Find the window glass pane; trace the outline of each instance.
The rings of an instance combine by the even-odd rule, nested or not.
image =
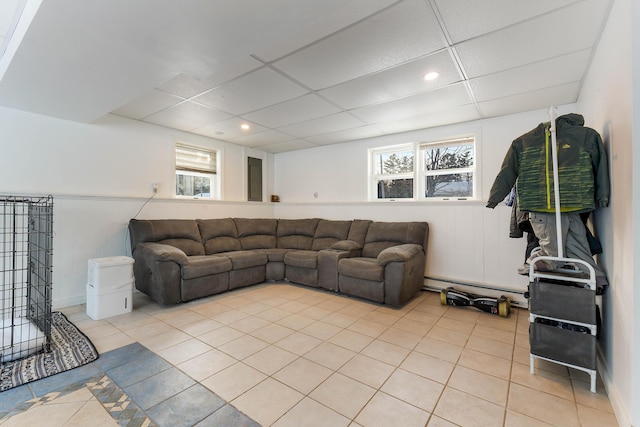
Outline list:
[[[212,181],[211,176],[193,174],[177,172],[176,177],[176,195],[208,198],[212,197],[211,193]]]
[[[414,153],[411,149],[406,151],[376,153],[375,158],[375,169],[374,174],[379,175],[397,174],[400,173],[413,172],[414,168]]]
[[[425,177],[425,197],[473,197],[473,173],[457,173],[455,174],[431,175]]]
[[[399,198],[413,198],[413,179],[392,179],[390,180],[378,180],[377,185],[378,199]]]
[[[472,166],[474,161],[474,153],[473,144],[465,144],[463,145],[441,145],[431,148],[427,147],[424,152],[425,168],[426,171],[449,169],[464,168]]]

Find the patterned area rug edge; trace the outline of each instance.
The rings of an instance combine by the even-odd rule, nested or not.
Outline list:
[[[0,392],[34,381],[76,368],[96,360],[99,356],[95,347],[88,337],[83,333],[60,312],[52,312],[51,343],[51,351],[47,353],[38,353],[16,361],[10,362],[0,366]]]

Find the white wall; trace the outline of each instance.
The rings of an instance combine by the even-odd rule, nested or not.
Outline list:
[[[246,202],[246,155],[262,158],[266,173],[265,194],[272,188],[272,155],[211,139],[109,115],[94,124],[75,123],[0,107],[0,139],[2,146],[2,166],[0,170],[0,194],[54,195],[53,290],[53,304],[55,308],[82,303],[86,301],[87,261],[92,258],[131,254],[126,228],[128,221],[137,214],[139,218],[185,218],[238,216],[247,217],[273,217],[272,203]],[[222,190],[226,201],[184,200],[172,198],[173,178],[174,145],[176,141],[223,150],[223,165]],[[153,182],[159,183],[159,193],[145,205],[151,195]]]
[[[640,37],[640,31],[637,25],[632,30],[631,17],[631,0],[616,0],[577,104],[589,118],[594,128],[600,132],[608,152],[611,172],[612,192],[610,207],[596,211],[594,216],[596,230],[603,243],[604,251],[600,260],[606,271],[611,285],[609,291],[603,298],[603,327],[599,343],[603,358],[601,369],[609,395],[621,426],[640,425],[640,366],[637,362],[640,328],[639,314],[640,294],[637,290],[640,255],[639,221],[633,217],[640,206],[640,179],[635,166],[640,160],[638,148],[639,134],[633,131],[634,111],[638,111],[638,85],[640,77],[637,70],[632,73],[632,57],[637,61],[640,57],[640,44],[632,45],[632,39]],[[630,91],[633,86],[635,95]]]
[[[423,220],[429,222],[431,232],[427,257],[426,275],[430,277],[524,291],[527,285],[527,278],[517,275],[516,268],[523,263],[526,240],[508,238],[511,208],[501,204],[493,210],[485,208],[487,196],[512,140],[549,119],[545,110],[530,112],[354,142],[278,154],[275,159],[275,189],[282,202],[275,207],[275,216],[287,218],[315,216],[336,219],[365,218],[383,221],[406,220]],[[478,177],[480,190],[479,201],[435,201],[431,202],[367,201],[368,148],[457,136],[475,132],[477,140]],[[558,107],[558,114],[573,112],[575,105]],[[446,286],[446,282],[429,281],[429,285],[437,287]],[[485,291],[490,295],[502,292]]]

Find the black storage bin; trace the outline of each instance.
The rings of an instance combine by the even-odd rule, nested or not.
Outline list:
[[[538,316],[542,316],[565,320],[569,322],[576,322],[588,324],[596,324],[596,305],[595,301],[596,291],[588,288],[580,287],[569,284],[562,284],[550,283],[542,281],[535,281],[530,283],[529,289],[530,297],[530,311]]]
[[[530,350],[531,354],[548,359],[556,360],[568,364],[582,367],[593,370],[596,370],[596,338],[593,334],[566,329],[556,326],[536,322],[530,323]]]

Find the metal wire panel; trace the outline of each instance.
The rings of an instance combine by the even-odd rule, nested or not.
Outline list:
[[[5,363],[42,350],[48,350],[51,333],[51,310],[53,219],[53,196],[24,197],[20,196],[0,196],[0,330],[2,334],[0,342],[0,362]]]

